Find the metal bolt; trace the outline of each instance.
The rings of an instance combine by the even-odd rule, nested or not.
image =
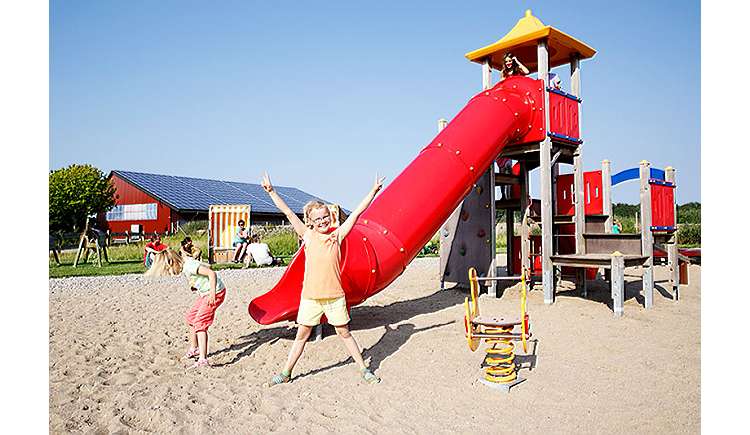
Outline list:
[[[387,234],[388,232],[387,228],[386,230],[383,230],[383,234]]]
[[[489,92],[485,92],[485,95],[489,95]]]
[[[520,115],[518,114],[520,113],[516,112],[515,111],[514,116],[518,117]]]
[[[460,150],[458,150],[454,153],[457,155],[459,155],[460,154]]]
[[[507,101],[507,98],[503,98],[502,101],[505,102]]]
[[[363,237],[363,239],[362,240],[366,242],[367,241],[367,237]]]
[[[518,86],[514,84],[512,87],[514,89],[518,88],[516,87]]]
[[[401,251],[403,253],[405,250],[402,246],[400,249],[400,253]]]
[[[375,271],[377,270],[373,269],[371,271],[373,274],[377,272]]]
[[[441,147],[442,145],[443,144],[439,142],[437,145],[437,147]]]
[[[471,170],[469,171],[474,171],[474,167],[472,166],[471,165],[469,169]]]
[[[364,221],[364,224],[367,224],[368,222],[368,221],[366,218]]]

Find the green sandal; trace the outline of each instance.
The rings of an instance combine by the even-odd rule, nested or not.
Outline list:
[[[366,368],[361,370],[361,375],[364,381],[370,384],[376,384],[382,381],[381,380],[381,379],[376,376],[373,372],[371,372],[369,368]]]
[[[287,373],[282,372],[272,377],[270,381],[265,385],[269,387],[285,383],[289,383],[291,380],[291,374],[287,374]]]

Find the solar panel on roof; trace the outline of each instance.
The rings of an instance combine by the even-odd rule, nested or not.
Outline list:
[[[132,172],[118,170],[113,172],[155,197],[165,202],[177,210],[207,210],[210,204],[250,204],[254,213],[280,213],[262,187],[258,184],[225,181],[196,178]],[[292,187],[277,186],[276,190],[294,212],[301,215],[304,204],[311,200],[319,200],[325,202],[329,202]]]

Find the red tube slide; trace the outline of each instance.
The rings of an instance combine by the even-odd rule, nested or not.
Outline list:
[[[541,100],[541,81],[523,77],[510,77],[492,88],[473,97],[456,116],[380,194],[360,217],[341,245],[341,272],[348,305],[354,306],[382,290],[398,277],[469,192],[474,184],[491,165],[504,146],[526,135],[542,114],[544,104]],[[304,250],[300,249],[282,277],[273,289],[251,301],[248,308],[250,316],[261,325],[295,319],[299,305],[304,271]]]

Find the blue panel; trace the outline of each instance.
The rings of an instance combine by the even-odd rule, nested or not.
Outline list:
[[[618,184],[626,181],[640,178],[640,173],[638,167],[634,168],[627,169],[611,176],[611,185],[614,186]]]
[[[638,167],[627,169],[611,176],[611,185],[614,186],[623,182],[640,178],[640,170],[641,169]],[[657,168],[650,168],[650,178],[658,180],[665,180],[665,171]]]
[[[655,168],[651,168],[650,171],[650,178],[660,180],[665,180],[665,171],[660,169]]]

